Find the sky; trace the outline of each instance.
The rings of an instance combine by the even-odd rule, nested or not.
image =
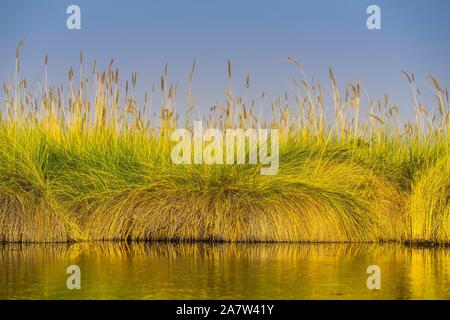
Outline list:
[[[21,38],[26,39],[21,56],[23,73],[29,81],[40,82],[43,76],[45,54],[49,55],[49,83],[58,85],[66,81],[67,68],[78,65],[79,53],[82,49],[88,64],[96,59],[99,66],[106,68],[112,57],[123,76],[137,71],[140,95],[158,81],[165,65],[169,63],[169,80],[179,83],[181,93],[186,88],[188,75],[193,59],[197,58],[197,69],[194,79],[193,92],[204,111],[217,100],[224,100],[224,92],[227,86],[227,58],[233,62],[233,85],[237,93],[258,97],[265,90],[270,97],[290,90],[290,83],[297,70],[285,57],[292,56],[300,61],[308,77],[313,77],[329,88],[328,70],[331,65],[340,84],[360,80],[372,98],[380,97],[386,90],[390,93],[392,102],[399,105],[402,115],[408,118],[412,113],[412,100],[409,86],[400,70],[414,72],[419,85],[425,93],[432,93],[426,78],[431,73],[445,86],[450,85],[450,1],[440,0],[340,0],[271,0],[193,0],[189,1],[161,0],[140,1],[136,0],[118,1],[94,0],[2,0],[0,6],[0,83],[14,76],[15,47]],[[81,8],[81,30],[69,30],[66,26],[67,15],[66,8],[73,3]],[[368,30],[366,26],[367,8],[372,3],[381,8],[381,30]],[[247,73],[251,74],[252,84],[249,92],[245,92],[244,81]]]

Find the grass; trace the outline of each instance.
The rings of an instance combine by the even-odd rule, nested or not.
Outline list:
[[[72,67],[68,73],[68,86],[47,87],[47,75],[40,95],[28,88],[26,80],[20,77],[19,45],[16,57],[16,78],[5,85],[0,125],[0,242],[37,242],[103,240],[181,240],[247,241],[364,242],[381,241],[450,242],[450,205],[449,102],[448,93],[433,76],[429,78],[435,96],[431,106],[426,106],[412,74],[404,73],[411,86],[415,103],[413,107],[414,121],[402,124],[397,106],[391,105],[387,94],[381,99],[364,101],[360,83],[348,84],[340,88],[334,75],[330,69],[331,98],[328,104],[320,84],[307,80],[297,59],[288,58],[298,68],[301,78],[293,80],[294,94],[278,96],[272,104],[271,118],[262,118],[256,102],[235,96],[231,88],[232,66],[228,60],[229,85],[223,103],[215,105],[202,119],[207,126],[223,129],[268,127],[280,129],[280,168],[276,176],[260,176],[260,165],[174,165],[169,155],[174,144],[169,135],[177,126],[192,129],[193,112],[198,107],[190,89],[195,69],[195,60],[190,74],[185,107],[181,113],[176,107],[177,86],[167,81],[167,65],[160,84],[161,105],[156,118],[151,116],[151,102],[156,90],[146,93],[143,104],[138,106],[135,92],[137,76],[134,72],[130,81],[121,81],[112,61],[107,70],[99,71],[95,63],[92,72],[86,72],[80,54],[80,76],[77,80]],[[251,86],[249,75],[244,82],[246,87]],[[436,107],[436,116],[430,111]]]

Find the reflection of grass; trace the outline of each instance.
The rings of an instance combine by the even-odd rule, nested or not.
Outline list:
[[[447,91],[432,77],[438,109],[437,117],[426,112],[412,75],[406,74],[414,90],[416,114],[415,122],[399,126],[398,107],[390,105],[387,94],[382,100],[370,101],[365,108],[359,83],[346,85],[344,94],[339,91],[335,77],[330,70],[332,106],[328,111],[320,84],[295,79],[295,95],[278,97],[272,106],[272,118],[266,121],[256,115],[257,103],[236,96],[227,88],[225,103],[216,105],[204,120],[210,126],[221,128],[271,127],[280,129],[280,169],[277,176],[260,176],[259,166],[243,165],[210,166],[206,165],[179,166],[171,164],[170,153],[173,144],[168,137],[177,124],[179,111],[175,109],[176,86],[168,84],[166,72],[161,78],[161,107],[157,121],[149,115],[153,91],[145,96],[143,105],[138,108],[135,95],[136,73],[123,87],[112,65],[105,71],[94,69],[91,78],[75,79],[74,71],[69,69],[69,85],[64,88],[47,88],[46,82],[41,96],[27,87],[26,81],[20,78],[18,53],[16,82],[4,85],[5,103],[0,124],[0,238],[5,241],[59,241],[93,239],[143,239],[254,241],[367,241],[390,240],[449,241],[449,168],[447,164],[449,135],[449,105]],[[189,128],[194,99],[190,89],[194,67],[190,74],[184,125]],[[227,75],[231,83],[231,63]],[[246,87],[251,85],[247,77]]]
[[[0,247],[0,284],[2,284],[1,299],[21,298],[34,299],[42,298],[59,299],[205,299],[394,299],[448,298],[450,281],[449,251],[445,249],[427,249],[388,244],[272,244],[144,243],[80,243],[71,244],[10,244]],[[366,286],[366,267],[375,263],[381,267],[381,290],[375,291],[368,290]],[[64,270],[73,263],[81,267],[81,290],[67,290],[66,285],[67,275]]]

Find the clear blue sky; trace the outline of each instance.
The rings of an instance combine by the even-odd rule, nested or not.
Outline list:
[[[272,95],[286,91],[295,69],[285,58],[289,54],[301,61],[307,74],[327,83],[327,69],[332,65],[341,84],[360,79],[373,98],[388,90],[405,115],[410,114],[411,102],[409,87],[400,71],[404,69],[415,73],[420,85],[427,91],[425,83],[427,74],[433,74],[446,86],[450,84],[450,1],[440,0],[370,0],[327,0],[284,1],[244,0],[139,1],[73,0],[2,0],[0,6],[0,82],[13,76],[15,48],[21,37],[27,38],[22,53],[22,67],[29,81],[43,75],[43,57],[48,52],[49,60],[50,83],[58,84],[65,78],[67,68],[78,64],[79,50],[83,50],[89,63],[96,59],[100,65],[106,67],[110,58],[114,58],[123,75],[137,70],[140,89],[146,89],[154,82],[158,83],[164,64],[169,62],[169,79],[179,82],[184,89],[193,58],[197,58],[198,67],[193,89],[198,101],[205,107],[222,98],[226,83],[226,61],[229,57],[233,62],[235,74],[234,84],[238,91],[242,89],[245,75],[248,71],[252,76],[251,95],[259,96],[264,89]],[[370,3],[381,6],[382,30],[370,31],[366,28],[366,8]],[[82,29],[70,31],[66,27],[66,7],[74,3],[81,7]]]

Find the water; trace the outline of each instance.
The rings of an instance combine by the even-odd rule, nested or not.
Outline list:
[[[0,299],[450,299],[450,250],[442,248],[411,248],[399,245],[357,244],[206,244],[138,243],[134,244],[116,243],[81,243],[77,244],[40,244],[24,245],[12,244],[0,245]],[[381,289],[374,291],[366,289],[367,267],[373,263],[381,267]],[[81,290],[68,290],[66,284],[67,279],[66,268],[74,264],[81,268]]]

